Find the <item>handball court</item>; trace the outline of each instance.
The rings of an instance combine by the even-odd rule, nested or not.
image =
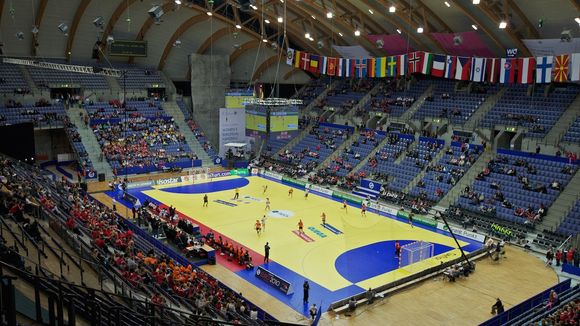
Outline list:
[[[332,302],[393,281],[420,270],[459,256],[453,240],[446,232],[415,226],[411,227],[406,221],[369,212],[363,217],[359,207],[350,206],[345,210],[339,202],[325,196],[311,193],[306,199],[302,190],[294,189],[292,197],[288,195],[289,186],[257,176],[247,177],[231,177],[177,184],[134,189],[129,191],[142,201],[146,199],[168,206],[172,205],[182,214],[200,226],[204,233],[211,229],[219,237],[249,249],[255,265],[269,270],[292,284],[294,290],[293,294],[286,295],[255,277],[255,271],[248,271],[218,254],[218,265],[202,267],[233,288],[245,292],[258,292],[249,296],[256,304],[265,303],[265,309],[281,320],[298,321],[306,316],[309,305],[302,304],[302,285],[305,279],[310,283],[310,304],[315,303],[324,310]],[[435,245],[434,257],[402,269],[398,267],[398,261],[394,255],[394,240],[398,240],[403,244],[419,240],[431,242]],[[556,282],[555,274],[541,277],[538,282],[530,282],[519,288],[525,291],[506,291],[515,299],[505,302],[507,306],[517,303],[520,295],[522,300]],[[255,222],[265,214],[267,218],[266,227],[260,235],[256,233]],[[460,237],[460,243],[467,252],[477,249],[480,245]],[[263,264],[264,245],[268,241],[271,248],[269,263]],[[350,323],[349,319],[332,319],[327,314],[323,319],[323,323]],[[467,309],[465,314],[458,316],[464,320],[485,320],[488,316],[471,319],[472,310]],[[116,193],[108,192],[108,196],[97,194],[96,198],[109,204]],[[382,313],[370,310],[367,317],[383,321]],[[493,294],[485,295],[480,290],[476,290],[479,297],[489,302],[493,303]],[[417,286],[403,293],[421,292],[421,288],[434,286],[435,284]],[[297,233],[300,218],[304,223],[304,235]],[[452,286],[459,285],[438,281],[436,288]],[[209,207],[203,207],[203,197],[206,193],[209,198]],[[322,226],[321,215],[324,211],[326,215],[327,226]],[[529,255],[513,250],[524,258],[536,259]],[[435,294],[430,290],[421,297],[430,298]],[[493,291],[496,285],[490,283],[483,287]],[[432,303],[434,307],[445,302],[435,299]],[[264,299],[264,292],[278,300]],[[270,198],[270,210],[266,210],[266,198]],[[235,188],[239,189],[239,198],[234,200]],[[511,270],[510,283],[517,283]],[[121,209],[120,213],[130,216],[130,211]],[[398,299],[394,297],[380,300],[386,302]],[[410,307],[406,307],[402,316],[408,315]],[[390,315],[389,320],[402,321]],[[437,324],[436,320],[431,320],[429,324]]]

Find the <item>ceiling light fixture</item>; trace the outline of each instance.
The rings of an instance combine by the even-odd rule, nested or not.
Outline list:
[[[578,18],[575,18],[575,20],[579,25],[580,23],[580,17],[576,17]]]
[[[331,12],[327,12],[326,16],[328,19],[332,19],[333,17],[333,13]]]
[[[207,11],[206,13],[208,16],[212,16],[213,15],[211,11]]]
[[[503,21],[501,21],[499,25],[500,30],[501,29],[505,29],[507,26],[507,22]]]
[[[472,4],[473,3],[475,5],[476,5],[480,4],[480,0],[473,0]]]
[[[339,34],[338,32],[339,36],[343,37],[343,35],[340,31]]]
[[[402,31],[399,29],[395,30],[400,34],[402,34]]]
[[[356,31],[355,29],[354,35],[358,37],[359,35],[360,37],[361,33],[359,29],[357,29]]]
[[[389,7],[389,12],[391,13],[395,13],[396,11],[396,7],[393,5]]]
[[[268,41],[265,37],[262,41],[265,43],[269,42]]]
[[[181,5],[182,3],[182,1],[180,0],[176,0],[174,1],[177,5]]]
[[[417,29],[417,33],[423,33],[424,30],[423,27],[418,27]]]
[[[308,32],[307,32],[304,34],[305,38],[310,39],[311,37],[310,33]]]
[[[478,30],[478,27],[476,25],[472,24],[471,26],[474,30]]]
[[[264,21],[266,24],[270,24],[270,21],[267,19],[264,20]]]
[[[235,26],[237,29],[241,29],[242,28],[240,24],[236,24]]]
[[[278,24],[279,23],[282,23],[283,21],[283,17],[279,16],[277,19]]]
[[[374,14],[373,10],[372,9],[368,9],[368,10],[371,15]]]
[[[447,1],[445,1],[444,4],[448,7],[450,7],[451,6],[449,2]]]

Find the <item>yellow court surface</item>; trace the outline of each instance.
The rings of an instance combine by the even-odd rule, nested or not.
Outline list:
[[[271,247],[270,260],[277,263],[331,291],[335,291],[353,285],[363,288],[376,287],[396,280],[420,270],[460,256],[459,249],[453,249],[404,269],[393,268],[377,272],[367,278],[363,276],[346,279],[344,270],[372,269],[374,266],[361,266],[360,261],[349,267],[350,262],[342,260],[342,274],[336,266],[339,256],[353,250],[360,250],[361,255],[370,257],[369,263],[374,259],[385,260],[391,265],[398,265],[393,252],[371,252],[364,247],[382,242],[398,240],[425,241],[452,248],[456,246],[451,237],[369,212],[363,217],[359,208],[350,206],[345,210],[340,202],[311,193],[306,199],[302,190],[294,189],[293,196],[289,195],[290,186],[256,176],[246,177],[231,176],[210,181],[185,182],[178,184],[155,186],[153,190],[142,190],[143,194],[167,205],[173,205],[177,210],[202,224],[260,254],[264,254],[264,246],[267,241]],[[260,220],[267,215],[265,230],[259,236],[255,229],[256,220]],[[326,222],[341,233],[337,234],[322,226],[321,215],[324,211],[326,215]],[[292,232],[297,231],[300,219],[304,224],[304,232],[307,237],[303,238]],[[209,207],[203,207],[203,197],[206,193],[209,198]],[[271,211],[266,210],[267,197],[271,203]],[[234,199],[236,188],[239,188],[239,199]],[[460,241],[462,247],[469,243]]]

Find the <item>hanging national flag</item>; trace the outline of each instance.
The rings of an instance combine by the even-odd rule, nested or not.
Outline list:
[[[313,73],[318,73],[319,71],[319,56],[317,55],[311,54],[310,57],[310,66],[309,71]]]
[[[450,79],[454,78],[455,74],[456,62],[456,57],[447,55],[446,57],[446,61],[444,75],[443,77],[446,78]]]
[[[376,59],[374,58],[370,58],[368,59],[367,60],[367,75],[372,78],[376,77]]]
[[[301,57],[303,53],[303,52],[296,50],[295,49],[294,57],[294,61],[293,61],[295,69],[296,68],[300,68],[301,61]]]
[[[294,61],[294,49],[290,48],[289,47],[287,51],[286,64],[292,66]]]
[[[337,72],[337,58],[329,57],[328,60],[327,69],[326,74],[330,76],[335,76]]]
[[[465,57],[457,57],[456,60],[456,65],[455,74],[454,78],[457,80],[469,80],[470,74],[471,62],[471,58]]]
[[[445,72],[446,56],[444,55],[435,54],[433,57],[433,61],[432,65],[431,74],[433,76],[439,77],[443,77],[443,76]]]
[[[559,56],[555,56],[555,60],[553,68],[554,72],[553,82],[566,82],[568,81],[568,77],[569,55],[557,55]]]
[[[528,84],[533,82],[533,74],[535,67],[535,58],[531,57],[532,58],[524,58],[518,59],[519,72],[517,81],[521,84]]]
[[[336,76],[341,77],[343,76],[343,67],[344,63],[342,58],[337,58],[336,75]]]
[[[486,61],[485,58],[472,58],[470,80],[476,82],[484,82],[485,80],[485,71],[486,73],[485,65]]]
[[[573,53],[575,54],[571,54],[571,62],[570,77],[570,81],[579,81],[580,79],[580,53]]]
[[[397,76],[403,76],[407,74],[408,72],[408,58],[407,54],[402,54],[404,55],[400,55],[396,56],[397,62],[396,68],[396,72]]]
[[[400,56],[391,56],[387,58],[386,71],[386,76],[391,77],[395,77],[397,74],[397,68],[398,62],[397,58]]]
[[[355,76],[359,78],[363,78],[367,76],[367,59],[355,59]]]
[[[375,76],[381,78],[387,77],[386,76],[386,68],[387,58],[385,57],[380,57],[375,59]]]
[[[499,58],[486,58],[486,79],[485,79],[487,82],[496,83],[499,81],[500,63],[501,63]]]
[[[517,59],[507,58],[502,58],[501,60],[501,64],[499,82],[502,83],[514,83],[516,79]]]
[[[300,66],[302,69],[303,70],[308,71],[310,67],[310,57],[309,53],[301,53],[300,60]]]
[[[355,75],[355,59],[346,59],[347,65],[347,72],[346,77],[354,77]]]
[[[410,53],[408,57],[408,70],[410,74],[417,73],[421,72],[423,60],[424,52],[419,51],[415,51],[415,52]]]
[[[536,57],[536,83],[550,83],[551,81],[552,70],[553,62],[553,56],[545,56],[541,57]]]
[[[432,67],[433,63],[434,56],[432,53],[424,52],[421,69],[421,73],[425,75],[429,75],[431,72]]]
[[[322,56],[320,57],[319,72],[321,74],[326,74],[327,70],[328,63],[328,59],[326,56]]]

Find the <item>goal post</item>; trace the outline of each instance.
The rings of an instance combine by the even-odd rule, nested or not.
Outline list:
[[[404,268],[411,265],[426,259],[433,257],[434,253],[434,244],[429,242],[421,241],[416,241],[402,246],[400,255],[399,260],[399,268]]]

